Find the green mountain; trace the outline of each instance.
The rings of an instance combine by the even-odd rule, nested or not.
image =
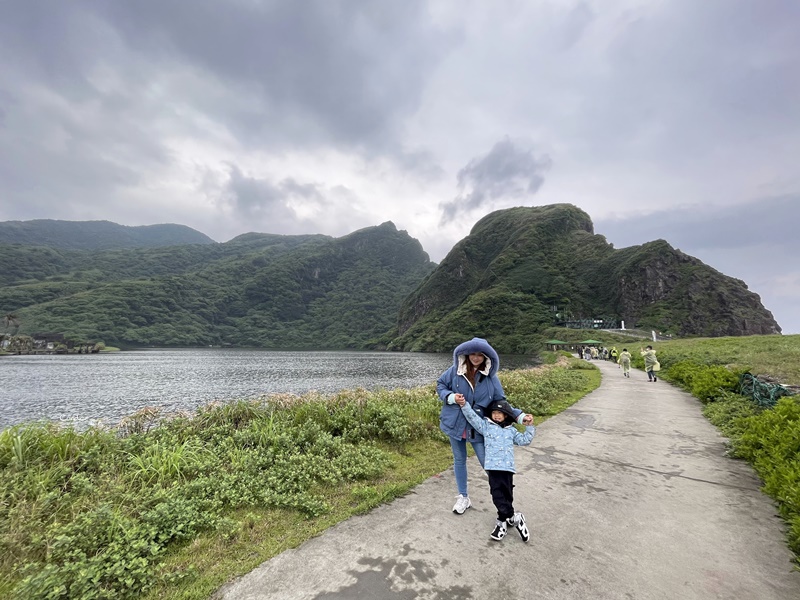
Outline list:
[[[539,207],[522,207],[494,212],[481,219],[438,266],[431,262],[418,241],[389,222],[338,238],[321,235],[291,236],[249,233],[226,242],[171,245],[174,235],[161,246],[96,250],[65,248],[36,236],[37,245],[0,243],[0,312],[7,331],[23,334],[58,332],[75,341],[99,341],[118,346],[173,346],[220,345],[309,349],[379,348],[449,352],[458,343],[474,336],[486,337],[503,353],[536,353],[542,348],[542,331],[558,322],[597,318],[624,320],[627,325],[683,336],[713,336],[779,333],[781,328],[743,281],[730,278],[660,240],[617,250],[593,230],[591,218],[575,206],[562,204]]]
[[[59,332],[71,339],[127,346],[183,346],[217,344],[281,348],[365,348],[393,326],[401,302],[434,267],[418,242],[388,222],[337,239],[321,235],[290,236],[248,233],[225,243],[102,251],[64,250],[16,245],[0,245],[0,261],[13,266],[0,276],[0,312],[16,315],[20,334]]]
[[[555,321],[597,318],[624,320],[626,324],[683,336],[712,336],[780,333],[780,328],[772,316],[742,281],[725,276],[700,261],[677,250],[663,240],[617,250],[600,235],[595,234],[588,214],[572,205],[562,204],[539,207],[520,207],[494,212],[481,219],[402,305],[396,330],[383,340],[389,348],[405,350],[446,351],[471,336],[488,337],[501,352],[534,352],[542,346],[540,332]]]
[[[125,226],[107,221],[68,221],[44,219],[40,220],[0,222],[0,244],[19,244],[63,249],[102,250],[118,248],[131,248],[172,246],[190,244],[214,244],[214,240],[203,234],[184,225],[170,224],[163,224],[144,226]]]

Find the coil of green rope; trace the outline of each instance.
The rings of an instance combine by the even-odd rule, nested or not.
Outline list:
[[[750,398],[760,406],[770,408],[774,406],[780,397],[792,395],[791,391],[779,384],[775,384],[759,381],[757,377],[748,372],[740,374],[739,383],[739,393]]]

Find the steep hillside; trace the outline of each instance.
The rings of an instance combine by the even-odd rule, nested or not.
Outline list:
[[[561,204],[539,207],[520,207],[495,212],[480,220],[465,239],[458,243],[433,273],[403,302],[394,335],[386,338],[387,346],[394,349],[444,351],[472,334],[488,337],[504,352],[532,352],[541,346],[540,331],[565,314],[575,318],[610,317],[667,333],[711,336],[780,333],[778,324],[743,282],[723,275],[694,258],[677,251],[663,240],[616,251],[601,235],[595,235],[590,217],[576,206]]]
[[[418,242],[389,222],[338,238],[319,235],[295,236],[247,234],[223,244],[101,252],[62,251],[16,246],[0,246],[0,256],[15,258],[22,266],[19,279],[0,289],[0,310],[17,315],[21,334],[57,331],[77,340],[101,340],[113,345],[192,345],[223,344],[280,348],[362,348],[392,327],[401,301],[434,267]]]
[[[163,224],[144,226],[125,226],[107,221],[70,221],[42,219],[40,220],[0,222],[0,244],[19,244],[64,249],[91,250],[102,250],[118,248],[131,248],[173,246],[189,244],[211,244],[216,243],[211,238],[187,226],[174,224]]]

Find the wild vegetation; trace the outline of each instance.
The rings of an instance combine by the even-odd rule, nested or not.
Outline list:
[[[81,432],[44,423],[13,427],[0,433],[0,575],[0,596],[30,599],[59,598],[205,598],[224,582],[337,522],[402,494],[426,478],[447,468],[451,460],[449,446],[438,428],[439,401],[432,385],[410,390],[348,391],[332,396],[270,396],[257,401],[208,406],[194,414],[161,419],[155,411],[143,411],[122,422],[118,430],[91,429]],[[599,373],[589,364],[572,360],[572,364],[499,374],[512,403],[542,419],[563,409],[599,384]]]

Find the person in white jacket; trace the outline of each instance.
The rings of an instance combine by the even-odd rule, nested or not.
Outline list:
[[[523,513],[515,511],[513,504],[513,477],[515,473],[514,445],[529,445],[535,433],[535,426],[527,425],[524,432],[518,431],[513,425],[516,421],[514,411],[506,400],[496,400],[484,409],[485,418],[480,418],[465,400],[461,399],[456,400],[469,423],[484,437],[485,451],[484,467],[487,473],[493,502],[497,510],[497,517],[495,527],[490,535],[491,539],[499,541],[505,537],[509,525],[516,527],[523,541],[529,541],[529,532]]]

